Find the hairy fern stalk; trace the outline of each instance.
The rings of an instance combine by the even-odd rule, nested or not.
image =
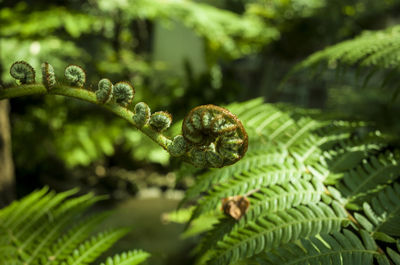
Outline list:
[[[42,63],[42,83],[36,83],[36,73],[33,67],[25,61],[16,61],[10,68],[10,75],[15,78],[18,85],[0,90],[0,99],[10,98],[35,94],[61,95],[75,98],[103,106],[117,115],[126,120],[170,153],[171,156],[179,157],[183,160],[199,167],[205,168],[214,167],[218,168],[233,164],[240,160],[246,154],[248,142],[247,133],[239,119],[227,109],[210,104],[197,107],[191,110],[185,118],[182,127],[182,134],[170,139],[163,134],[172,124],[172,115],[165,111],[151,112],[150,107],[144,102],[140,102],[135,105],[132,112],[131,105],[135,95],[134,86],[125,80],[114,84],[108,79],[104,78],[99,81],[97,90],[93,92],[84,88],[86,81],[86,74],[83,68],[77,65],[70,65],[65,68],[63,81],[57,82],[53,67],[48,62]]]
[[[197,264],[223,265],[228,264],[363,264],[400,264],[400,187],[398,180],[400,173],[400,151],[391,148],[385,136],[365,123],[336,120],[326,120],[321,113],[262,103],[262,98],[251,101],[230,105],[229,109],[238,114],[249,134],[249,146],[247,155],[237,163],[229,167],[209,171],[198,176],[196,184],[188,190],[182,204],[197,199],[196,207],[190,210],[189,230],[196,230],[196,226],[203,226],[199,231],[205,231],[196,250]],[[241,213],[241,217],[236,219],[226,209],[226,198],[239,195],[245,196],[250,203]],[[208,216],[217,216],[212,225],[206,228],[200,223]]]
[[[57,194],[46,187],[32,193],[19,201],[15,201],[9,206],[0,210],[0,265],[26,265],[30,264],[53,265],[59,264],[72,265],[82,265],[91,264],[117,241],[129,232],[130,228],[120,228],[112,229],[93,235],[93,232],[100,223],[110,216],[110,212],[99,213],[89,216],[84,214],[85,210],[95,203],[105,198],[89,194],[77,197],[70,197],[77,194],[77,189],[71,190]],[[132,250],[106,259],[104,265],[131,265],[140,264],[149,257],[148,253],[141,250]]]

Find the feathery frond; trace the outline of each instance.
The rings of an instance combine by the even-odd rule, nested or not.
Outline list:
[[[104,197],[89,194],[72,198],[77,193],[76,189],[63,192],[57,194],[46,187],[28,195],[19,201],[15,201],[11,205],[0,210],[0,264],[4,265],[17,264],[34,264],[49,265],[53,264],[84,265],[96,260],[101,254],[127,233],[130,229],[125,228],[115,229],[92,236],[92,232],[110,213],[102,213],[82,218],[86,209]],[[136,264],[148,257],[143,252],[140,258],[136,259],[130,254],[115,258],[115,262],[122,260],[132,262],[122,264]]]
[[[307,239],[303,239],[298,244],[292,243],[283,246],[270,252],[261,254],[257,259],[260,265],[273,265],[278,264],[282,265],[295,264],[301,265],[310,264],[325,264],[360,265],[364,265],[373,264],[374,257],[385,257],[379,251],[374,239],[364,230],[360,230],[361,239],[355,234],[349,230],[345,229],[341,232],[333,232],[331,235],[325,234]]]

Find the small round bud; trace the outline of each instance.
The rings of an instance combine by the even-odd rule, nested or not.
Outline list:
[[[112,82],[108,79],[104,78],[105,79],[101,79],[98,84],[98,88],[95,93],[96,95],[97,101],[103,104],[109,102],[111,99],[112,98],[113,86]]]
[[[70,84],[71,86],[82,87],[83,87],[86,81],[86,74],[82,67],[81,67],[77,65],[70,65],[66,67],[64,74],[66,79]]]
[[[35,82],[35,71],[31,65],[24,61],[16,61],[10,68],[10,74],[13,78],[17,79],[20,83],[21,84],[30,84]]]
[[[56,83],[55,72],[54,74],[54,69],[51,64],[47,63],[49,62],[45,62],[41,65],[42,73],[42,81],[47,90],[49,91],[53,88]]]
[[[155,113],[151,115],[149,123],[152,128],[160,132],[165,130],[168,129],[172,122],[172,115],[167,112],[161,111],[159,112],[155,112]]]
[[[169,152],[171,156],[178,157],[184,155],[186,152],[187,147],[187,143],[185,139],[182,135],[178,135],[174,137],[172,144],[171,143],[168,147],[168,152]]]
[[[133,87],[130,83],[126,82],[119,82],[114,85],[113,90],[113,97],[116,102],[117,103],[124,107],[128,106],[133,100],[135,93],[135,91]]]
[[[148,123],[150,118],[151,112],[150,108],[149,107],[146,103],[142,102],[140,102],[136,104],[134,109],[135,113],[133,116],[133,119],[137,126],[141,128],[142,127]]]

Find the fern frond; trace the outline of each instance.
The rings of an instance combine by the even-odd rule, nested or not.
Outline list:
[[[101,265],[135,265],[139,264],[147,259],[150,255],[150,254],[141,250],[135,250],[133,251],[125,252],[121,254],[116,255],[113,257],[108,258],[106,262],[104,263],[99,264]]]
[[[387,252],[390,257],[391,258],[395,265],[400,265],[400,253],[399,253],[395,251],[390,248],[387,248]],[[400,252],[400,249],[397,250]]]
[[[218,183],[226,180],[235,174],[240,174],[247,171],[251,169],[256,169],[264,166],[283,163],[288,155],[286,151],[269,153],[265,152],[252,152],[249,147],[249,150],[245,157],[236,163],[228,167],[217,169],[212,169],[205,173],[199,176],[197,180],[195,185],[191,187],[186,191],[185,196],[181,203],[182,204],[198,196],[203,192],[208,190],[214,185]]]
[[[333,66],[339,63],[349,65],[353,65],[357,64],[363,66],[378,66],[382,68],[398,68],[400,61],[400,26],[395,26],[384,30],[374,31],[368,31],[351,40],[345,41],[329,47],[321,51],[314,53],[305,60],[296,66],[293,71],[297,71],[301,69],[307,68],[322,62],[327,62],[328,65]]]
[[[0,264],[4,265],[17,264],[48,265],[67,264],[84,265],[93,261],[113,244],[117,240],[126,234],[130,230],[125,228],[111,230],[97,235],[88,240],[91,233],[101,221],[107,217],[109,213],[98,214],[81,222],[77,221],[87,208],[105,197],[89,194],[74,198],[68,198],[78,190],[71,190],[57,194],[53,192],[48,192],[48,187],[34,192],[22,199],[1,210],[0,217]],[[122,260],[133,263],[133,254],[120,256],[120,258],[116,257],[115,262]],[[136,263],[140,261],[139,257]],[[76,226],[72,225],[77,222]]]
[[[375,195],[371,200],[369,205],[366,201],[363,205],[363,208],[365,216],[358,213],[354,215],[357,220],[363,227],[365,229],[369,231],[373,234],[379,232],[384,233],[388,235],[400,237],[400,186],[398,183],[394,183],[392,186],[388,186]]]
[[[27,218],[26,212],[31,206],[36,204],[38,200],[40,200],[43,196],[48,191],[48,187],[45,187],[40,190],[34,192],[30,194],[24,198],[20,201],[16,201],[6,208],[0,212],[1,225],[4,227],[10,227],[8,226],[16,227]]]
[[[398,151],[392,152],[386,152],[362,161],[357,167],[345,173],[341,183],[337,187],[340,192],[341,192],[348,202],[353,204],[358,205],[362,198],[367,196],[375,191],[377,186],[393,181],[400,176],[400,155]]]
[[[261,188],[258,192],[254,193],[249,197],[250,207],[244,217],[239,221],[238,225],[242,226],[246,223],[266,214],[291,208],[303,204],[316,203],[321,200],[321,195],[324,191],[324,187],[321,182],[314,180],[312,181],[299,179],[280,185],[276,185],[266,188]]]
[[[63,192],[54,195],[54,193],[49,193],[40,200],[32,207],[24,213],[30,218],[20,226],[16,226],[14,223],[14,227],[10,227],[10,229],[15,229],[16,231],[15,235],[17,238],[22,236],[27,231],[34,226],[40,219],[51,211],[56,207],[63,201],[68,197],[74,194],[79,190],[74,189]]]
[[[317,203],[320,199],[321,195],[324,191],[324,187],[321,182],[315,181],[310,182],[305,180],[300,179],[281,185],[275,185],[267,188],[263,188],[249,196],[250,206],[247,212],[238,222],[231,218],[225,217],[220,219],[202,240],[199,245],[197,253],[200,254],[204,253],[206,249],[211,249],[216,245],[218,241],[222,239],[224,235],[228,234],[234,227],[244,227],[248,223],[268,214],[278,211],[282,211],[301,204]]]
[[[215,209],[223,198],[233,195],[241,194],[245,194],[249,191],[263,187],[269,186],[275,184],[281,184],[293,179],[299,179],[305,171],[305,166],[299,165],[282,164],[284,165],[266,166],[261,168],[250,170],[239,175],[235,174],[229,181],[221,183],[218,185],[214,185],[213,190],[208,195],[203,197],[194,211],[191,219],[194,219],[203,213]]]
[[[72,199],[61,205],[56,209],[51,210],[48,208],[46,215],[31,224],[31,229],[26,230],[24,234],[19,234],[17,230],[12,230],[13,236],[15,242],[21,242],[18,247],[21,252],[29,254],[29,258],[21,257],[25,260],[32,261],[37,257],[41,256],[59,237],[62,231],[80,214],[96,202],[102,199],[102,197],[95,196],[92,194],[88,194],[77,198]],[[62,197],[66,194],[60,193]]]
[[[116,229],[100,233],[99,234],[84,242],[76,249],[74,251],[71,256],[66,259],[66,264],[71,265],[84,265],[88,264],[93,261],[97,258],[105,251],[110,247],[118,240],[127,234],[131,230],[128,228],[119,228],[121,229]]]
[[[341,232],[334,232],[330,235],[326,234],[308,239],[303,239],[297,244],[291,243],[274,250],[271,252],[260,255],[256,258],[260,265],[274,265],[278,264],[283,265],[294,264],[298,265],[311,264],[326,264],[359,265],[364,265],[373,264],[374,257],[383,256],[385,255],[378,251],[378,248],[372,237],[364,230],[360,230],[361,239],[351,231],[345,229]]]
[[[322,203],[314,204],[310,204],[306,206],[301,205],[285,211],[280,211],[255,220],[246,224],[245,226],[234,229],[221,240],[217,243],[218,247],[211,259],[209,263],[213,265],[234,263],[239,260],[253,256],[263,251],[269,250],[282,244],[295,241],[299,239],[316,235],[320,233],[328,233],[340,230],[341,226],[348,223],[347,215],[343,208],[337,203],[333,202],[331,206]]]
[[[85,220],[72,228],[67,232],[53,244],[50,248],[46,248],[46,251],[38,259],[43,261],[42,264],[45,265],[57,264],[57,262],[61,261],[67,258],[78,246],[81,243],[88,238],[90,234],[96,227],[99,224],[108,217],[112,213],[107,212],[95,215]]]

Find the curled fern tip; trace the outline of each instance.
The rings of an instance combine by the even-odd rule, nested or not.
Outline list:
[[[33,67],[31,65],[24,61],[16,61],[10,68],[10,74],[13,78],[17,79],[20,83],[21,84],[31,84],[35,82],[35,71]]]
[[[129,83],[127,82],[119,82],[114,85],[113,90],[113,96],[116,102],[117,103],[124,107],[128,106],[133,100],[135,93],[134,87]]]
[[[213,105],[202,105],[191,110],[184,120],[182,126],[183,137],[192,145],[189,153],[195,165],[202,167],[221,167],[235,163],[243,157],[247,150],[248,142],[248,136],[242,124],[238,118],[227,109]]]
[[[70,65],[66,67],[65,72],[65,77],[70,84],[71,86],[82,87],[83,87],[86,81],[86,74],[82,67],[81,67],[77,65]]]

